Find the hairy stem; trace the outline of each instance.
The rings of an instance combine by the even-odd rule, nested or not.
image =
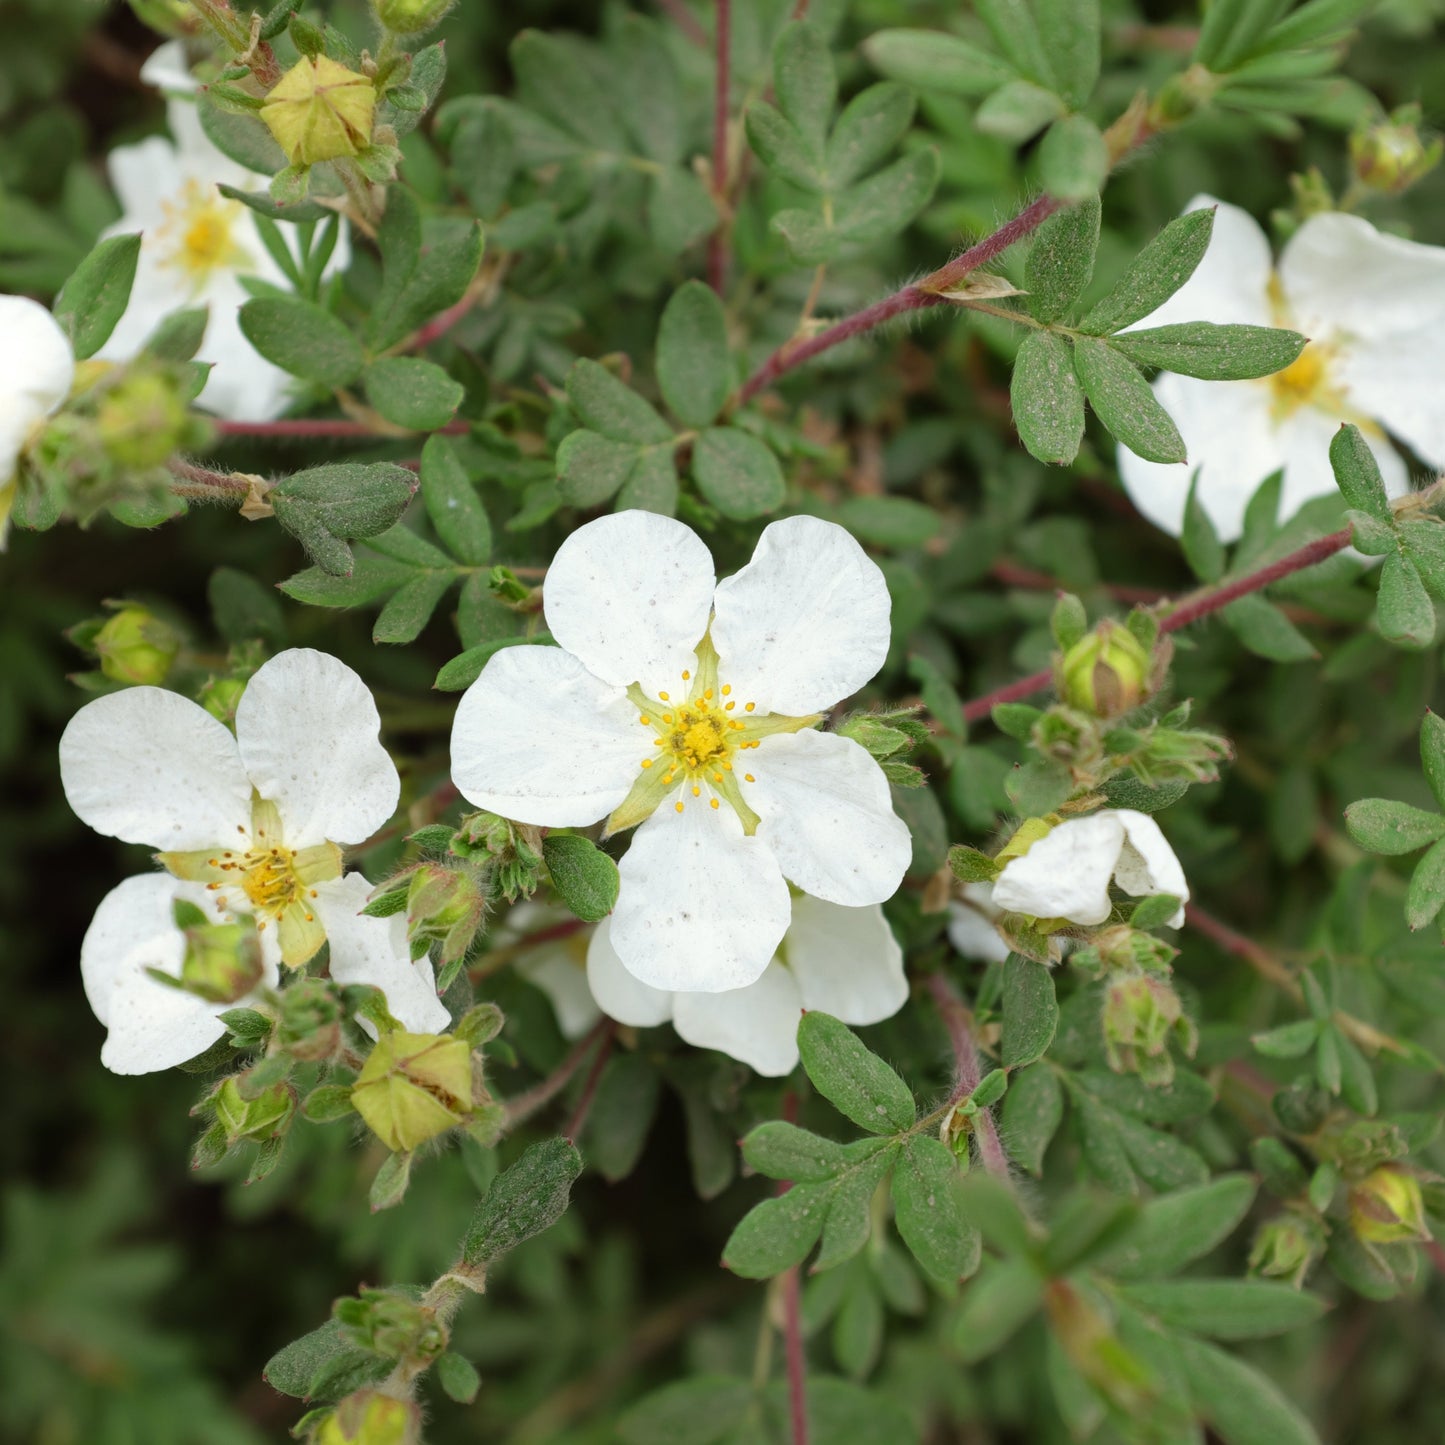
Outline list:
[[[791,1433],[791,1445],[808,1445],[809,1431],[806,1395],[806,1368],[801,1323],[799,1267],[793,1266],[784,1273],[780,1280],[782,1300]]]
[[[580,1136],[596,1094],[605,1067],[612,1053],[617,1026],[614,1020],[604,1019],[606,1027],[574,1110],[564,1131],[564,1136],[574,1141]]]
[[[942,974],[935,972],[928,975],[925,982],[948,1032],[955,1059],[955,1084],[948,1101],[950,1107],[971,1095],[981,1081],[982,1069],[973,1033],[971,1013]],[[974,1131],[981,1159],[988,1173],[1006,1183],[1010,1180],[1009,1162],[998,1135],[991,1110],[983,1107],[974,1117]]]
[[[729,124],[731,26],[731,0],[715,0],[715,82],[711,168],[711,188],[718,211],[717,222],[708,245],[708,276],[711,287],[720,297],[723,293],[729,258],[731,219],[729,198],[728,130]]]
[[[562,1091],[600,1040],[610,1041],[613,1023],[604,1017],[571,1049],[553,1073],[530,1089],[508,1101],[506,1105],[506,1121],[508,1129],[514,1127],[541,1109]]]

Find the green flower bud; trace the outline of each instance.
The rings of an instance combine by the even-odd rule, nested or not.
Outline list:
[[[1162,87],[1152,108],[1155,124],[1169,124],[1185,119],[1210,102],[1213,95],[1224,82],[1201,64],[1193,64],[1184,71],[1170,77]]]
[[[1288,1280],[1296,1289],[1300,1288],[1314,1262],[1323,1254],[1326,1243],[1326,1227],[1316,1214],[1291,1210],[1264,1223],[1255,1235],[1248,1261],[1250,1270],[1255,1275]]]
[[[1136,1073],[1146,1084],[1166,1086],[1173,1080],[1174,1066],[1168,1047],[1171,1036],[1175,1036],[1186,1054],[1192,1054],[1197,1044],[1197,1030],[1183,1012],[1182,1006],[1170,982],[1155,975],[1137,974],[1131,977],[1116,978],[1107,988],[1103,1008],[1103,1027],[1106,1055],[1110,1068],[1117,1073]]]
[[[519,896],[530,896],[540,881],[542,862],[542,845],[540,832],[536,827],[516,823],[489,812],[477,812],[462,819],[450,845],[450,852],[463,858],[486,857],[494,866],[495,890],[510,901]]]
[[[140,470],[163,465],[188,438],[190,420],[189,409],[170,377],[159,371],[139,369],[105,392],[95,415],[99,438],[106,455],[119,466]]]
[[[164,681],[179,650],[182,639],[177,631],[140,606],[128,604],[112,615],[96,633],[89,644],[99,657],[101,672],[113,681],[143,685],[159,685]]]
[[[352,1103],[380,1140],[393,1152],[410,1152],[422,1143],[464,1121],[473,1103],[471,1052],[464,1041],[448,1036],[395,1031],[382,1036],[360,1073],[352,1091]]]
[[[1064,701],[1080,711],[1103,718],[1112,718],[1132,710],[1148,697],[1150,690],[1151,658],[1144,645],[1127,629],[1107,620],[1066,651],[1059,666],[1059,689]]]
[[[440,962],[446,964],[464,956],[482,922],[487,902],[485,884],[474,870],[435,863],[421,864],[412,874],[407,893],[408,935],[414,946],[413,953],[418,956],[432,943],[440,944]]]
[[[1423,1198],[1419,1179],[1398,1166],[1388,1165],[1377,1169],[1350,1190],[1349,1205],[1351,1227],[1358,1238],[1369,1243],[1384,1244],[1427,1241],[1430,1234],[1425,1222]]]
[[[176,923],[182,928],[187,945],[179,977],[185,989],[212,1003],[234,1003],[251,992],[263,977],[262,949],[254,920],[250,918],[227,923],[211,922],[200,909],[188,904],[178,903],[175,909]]]
[[[312,1061],[331,1058],[339,1045],[343,1007],[332,987],[323,980],[303,977],[292,982],[281,995],[281,1013],[277,1026],[277,1039],[282,1048],[295,1059]]]
[[[294,167],[354,155],[371,145],[375,92],[371,79],[350,70],[325,55],[300,60],[267,95],[267,102],[258,113]]]
[[[218,1125],[224,1132],[230,1147],[246,1139],[262,1142],[284,1135],[296,1108],[296,1095],[288,1084],[278,1083],[265,1088],[254,1098],[246,1098],[242,1092],[240,1075],[233,1075],[222,1081],[208,1100]]]
[[[1301,1078],[1289,1087],[1277,1091],[1271,1101],[1271,1107],[1282,1126],[1292,1134],[1310,1135],[1322,1125],[1328,1115],[1331,1104],[1330,1096],[1310,1078]]]
[[[453,6],[456,0],[375,0],[375,11],[380,24],[394,33],[407,36],[422,34],[440,22]]]
[[[316,1445],[412,1445],[420,1439],[420,1414],[415,1404],[370,1391],[360,1391],[344,1399],[324,1421],[314,1438]]]
[[[246,685],[245,680],[226,678],[210,678],[204,685],[199,696],[200,705],[209,713],[220,721],[229,725],[233,722],[236,710]]]
[[[1397,109],[1386,119],[1358,129],[1349,137],[1349,151],[1357,183],[1370,189],[1391,194],[1398,194],[1409,188],[1438,165],[1445,154],[1445,141],[1438,137],[1426,142],[1419,133],[1418,126],[1422,113],[1419,104],[1410,104]]]
[[[447,1330],[437,1319],[435,1310],[387,1290],[363,1289],[358,1296],[338,1299],[332,1311],[348,1337],[361,1348],[388,1357],[416,1361],[433,1359],[445,1350],[448,1340]]]
[[[1165,973],[1180,951],[1158,937],[1125,925],[1119,925],[1094,935],[1086,947],[1076,948],[1070,956],[1070,965],[1092,973],[1114,970],[1132,973],[1140,972]]]

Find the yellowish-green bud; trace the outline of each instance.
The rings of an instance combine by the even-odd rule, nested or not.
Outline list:
[[[1421,137],[1418,127],[1422,112],[1418,103],[1397,108],[1387,119],[1358,129],[1349,137],[1349,152],[1358,183],[1375,191],[1397,194],[1406,190],[1439,164],[1445,152],[1445,143],[1439,136],[1427,141]]]
[[[332,987],[321,979],[301,978],[290,984],[281,995],[282,1006],[277,1028],[277,1038],[287,1053],[297,1059],[312,1061],[332,1057],[339,1043],[343,1008]]]
[[[423,33],[437,25],[453,7],[455,0],[375,0],[375,9],[378,20],[387,29],[399,35],[415,35]]]
[[[1143,644],[1129,630],[1106,620],[1066,652],[1060,664],[1059,675],[1060,692],[1066,702],[1080,711],[1104,718],[1116,717],[1137,707],[1148,695],[1151,659]]]
[[[288,1085],[279,1083],[270,1086],[253,1099],[244,1098],[239,1082],[239,1076],[230,1076],[219,1085],[209,1101],[218,1124],[225,1132],[228,1141],[232,1146],[244,1139],[266,1141],[283,1133],[289,1125],[296,1106],[296,1096]]]
[[[392,1151],[409,1152],[431,1138],[464,1121],[472,1107],[472,1054],[464,1041],[449,1036],[395,1031],[382,1036],[364,1065],[352,1090],[352,1103],[380,1140]]]
[[[325,55],[302,59],[272,88],[259,114],[294,167],[358,154],[371,145],[375,91],[371,79],[348,69]]]
[[[139,470],[163,465],[188,437],[189,410],[170,377],[159,372],[142,370],[125,378],[104,394],[97,411],[97,431],[106,455],[118,465]]]
[[[220,924],[208,921],[183,925],[186,947],[180,975],[183,987],[211,1003],[235,1003],[253,990],[264,975],[260,940],[253,919]]]
[[[1365,1242],[1381,1244],[1426,1241],[1431,1237],[1425,1223],[1423,1196],[1419,1181],[1414,1175],[1396,1166],[1386,1165],[1375,1170],[1351,1189],[1349,1196],[1350,1222],[1356,1236]]]
[[[1107,1060],[1113,1072],[1137,1074],[1146,1084],[1165,1086],[1173,1080],[1174,1066],[1168,1047],[1171,1035],[1177,1036],[1186,1054],[1192,1054],[1197,1043],[1197,1030],[1183,1012],[1182,1006],[1170,982],[1156,975],[1139,974],[1113,979],[1106,990],[1103,1008],[1103,1030]]]
[[[1264,1223],[1256,1234],[1249,1257],[1249,1268],[1254,1274],[1287,1280],[1296,1289],[1300,1288],[1313,1263],[1324,1251],[1326,1240],[1323,1225],[1317,1216],[1296,1210],[1291,1210]]]
[[[420,1419],[416,1406],[393,1397],[369,1391],[360,1391],[346,1398],[322,1424],[315,1438],[316,1445],[411,1445],[420,1438]]]
[[[91,645],[97,654],[103,674],[114,681],[142,685],[159,685],[164,681],[180,648],[181,637],[175,630],[142,607],[125,606],[111,616],[95,635]]]
[[[234,678],[212,678],[204,686],[199,698],[201,706],[209,713],[220,721],[229,725],[233,722],[236,710],[246,685],[245,681]]]
[[[486,907],[486,892],[478,875],[469,868],[455,868],[435,863],[422,864],[411,876],[407,898],[408,936],[419,950],[433,943],[440,944],[440,962],[445,964],[464,955],[480,927]]]

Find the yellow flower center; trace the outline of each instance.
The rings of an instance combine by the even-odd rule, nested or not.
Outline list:
[[[1304,406],[1313,406],[1339,413],[1344,407],[1343,391],[1330,380],[1330,364],[1333,358],[1333,350],[1328,344],[1310,342],[1291,365],[1268,379],[1273,394],[1272,412],[1277,422]]]
[[[228,200],[195,179],[187,181],[177,201],[163,203],[165,220],[156,233],[164,249],[163,264],[178,268],[198,286],[216,269],[235,269],[250,262],[246,251],[235,239],[235,227],[245,207],[239,202]]]

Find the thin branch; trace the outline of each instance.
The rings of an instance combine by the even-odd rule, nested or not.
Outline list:
[[[591,1108],[604,1069],[612,1053],[617,1025],[611,1018],[604,1020],[606,1028],[571,1117],[563,1132],[566,1137],[574,1141],[578,1139]]]
[[[955,1059],[955,1083],[948,1101],[949,1106],[956,1105],[974,1092],[981,1080],[982,1068],[973,1033],[971,1014],[942,974],[934,971],[928,975],[925,982],[948,1032]],[[1010,1180],[1009,1162],[998,1135],[991,1110],[985,1107],[974,1114],[974,1129],[982,1162],[990,1174],[1006,1183]]]
[[[252,488],[249,481],[229,473],[218,472],[191,464],[178,457],[170,460],[167,467],[177,482],[170,488],[174,494],[192,499],[229,502],[243,500]]]
[[[614,1024],[604,1017],[580,1040],[572,1048],[552,1074],[527,1091],[506,1102],[506,1123],[508,1128],[514,1127],[541,1109],[562,1091],[581,1066],[600,1039],[609,1038]]]
[[[715,0],[715,83],[711,169],[711,181],[713,197],[718,209],[717,223],[709,240],[708,253],[709,284],[720,297],[723,293],[729,258],[731,221],[728,194],[729,187],[728,140],[730,91],[731,0]]]
[[[806,1365],[801,1326],[800,1283],[799,1268],[795,1264],[781,1276],[781,1285],[791,1430],[791,1445],[808,1445],[809,1429],[806,1395]]]

